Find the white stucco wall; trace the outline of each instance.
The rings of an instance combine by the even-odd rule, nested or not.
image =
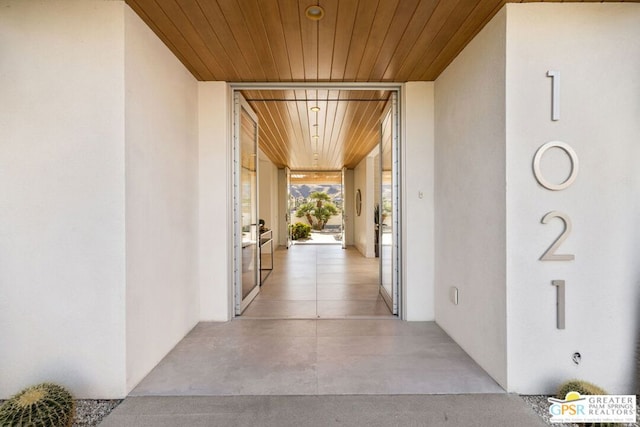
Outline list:
[[[287,217],[288,213],[287,212],[288,207],[287,200],[287,189],[286,170],[284,169],[278,169],[278,180],[277,184],[278,190],[278,208],[279,220],[278,241],[278,245],[286,247],[288,240]]]
[[[346,245],[352,246],[354,245],[355,231],[355,199],[354,176],[354,169],[348,169],[344,171],[344,196],[343,194],[344,202],[344,207],[343,218],[345,228],[344,235]]]
[[[507,383],[506,254],[505,172],[505,34],[506,16],[504,8],[483,29],[435,81],[435,233],[436,238],[435,273],[435,318],[439,325],[497,381],[505,388]],[[459,305],[453,305],[449,298],[450,287],[459,288]]]
[[[368,154],[357,166],[354,170],[354,191],[360,190],[361,194],[361,212],[360,216],[356,215],[354,210],[354,244],[360,253],[365,257],[372,258],[375,256],[375,236],[373,212],[374,210],[374,167],[373,163],[375,154]],[[377,153],[377,148],[373,151]]]
[[[43,381],[52,381],[66,386],[78,397],[111,398],[125,395],[125,280],[124,67],[124,2],[2,0],[0,6],[0,213],[0,398],[6,398],[26,386]]]
[[[226,321],[231,318],[232,296],[230,285],[232,281],[233,228],[232,197],[230,172],[231,168],[230,117],[230,90],[225,82],[198,82],[199,122],[199,227],[200,249],[199,257],[200,305],[200,321]]]
[[[264,153],[259,149],[259,154],[260,162],[258,171],[259,175],[258,181],[259,187],[259,218],[265,220],[266,227],[271,229],[274,240],[274,250],[277,246],[277,238],[279,230],[278,197],[278,169]]]
[[[198,247],[198,94],[196,80],[142,20],[127,6],[125,10],[125,56],[126,220],[126,325],[127,389],[131,390],[186,334],[199,320]]]
[[[580,378],[599,384],[611,393],[634,393],[636,344],[640,338],[638,330],[640,294],[640,176],[638,169],[640,148],[640,4],[523,4],[507,6],[507,207],[509,390],[521,393],[552,393],[560,382],[572,378]],[[564,191],[548,191],[537,183],[532,172],[532,159],[538,147],[551,140],[565,141],[575,150],[579,159],[579,174],[574,184]],[[563,229],[559,219],[545,225],[540,222],[543,215],[552,210],[564,211],[572,220],[573,232],[557,252],[575,254],[575,262],[544,262],[537,260]],[[566,156],[550,152],[543,163],[545,176],[556,182],[563,181],[569,170]],[[566,330],[556,330],[556,295],[550,281],[556,279],[566,279]],[[560,121],[551,122],[551,79],[545,76],[548,69],[560,72]],[[581,352],[581,365],[572,362],[573,352]]]
[[[402,116],[404,123],[404,133],[401,138],[402,232],[402,248],[403,266],[402,280],[404,284],[403,301],[404,319],[411,321],[431,321],[435,319],[434,296],[435,265],[434,252],[435,243],[434,234],[434,148],[435,123],[434,110],[434,82],[409,82],[404,85]]]

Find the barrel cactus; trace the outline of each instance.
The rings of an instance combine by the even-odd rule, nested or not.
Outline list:
[[[557,394],[557,399],[565,399],[567,393],[572,391],[580,393],[580,395],[606,395],[607,393],[601,388],[591,383],[585,381],[579,380],[569,380],[562,384],[559,388]]]
[[[72,395],[64,388],[58,385],[49,383],[43,383],[26,389],[7,400],[0,408],[0,426],[43,427],[72,427],[75,411],[75,404]]]
[[[581,396],[588,395],[607,395],[607,392],[601,388],[591,383],[580,380],[568,380],[559,387],[556,398],[564,400],[569,392],[578,392]],[[577,425],[583,427],[613,427],[615,423],[581,423]]]

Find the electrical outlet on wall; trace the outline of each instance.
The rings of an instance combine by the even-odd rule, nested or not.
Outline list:
[[[458,305],[459,301],[459,292],[457,287],[451,287],[450,290],[450,298],[451,302],[455,305]]]

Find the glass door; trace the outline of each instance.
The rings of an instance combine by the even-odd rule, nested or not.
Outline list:
[[[381,126],[380,157],[380,200],[376,214],[378,221],[378,239],[380,259],[380,292],[392,313],[398,315],[399,285],[399,244],[398,240],[399,222],[398,210],[399,206],[399,187],[398,130],[397,93],[392,93],[388,104],[382,117]]]
[[[239,92],[235,92],[234,97],[234,209],[235,219],[234,223],[235,269],[235,314],[240,315],[260,291],[260,267],[259,244],[258,209],[258,160],[257,156],[258,142],[258,120],[256,115],[243,97]]]

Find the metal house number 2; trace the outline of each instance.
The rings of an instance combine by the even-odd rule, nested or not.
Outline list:
[[[558,211],[551,211],[544,216],[541,221],[543,224],[547,224],[551,218],[560,218],[564,223],[565,227],[563,231],[549,248],[543,254],[540,258],[541,261],[570,261],[575,259],[574,254],[556,254],[555,252],[559,247],[568,237],[572,229],[572,224],[568,215]]]

